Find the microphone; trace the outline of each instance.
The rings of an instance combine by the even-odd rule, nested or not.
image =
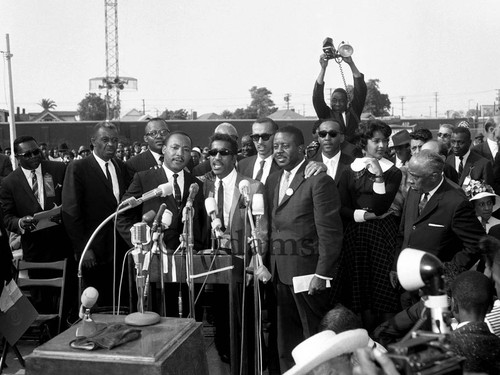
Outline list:
[[[154,232],[156,231],[161,224],[161,220],[163,215],[165,211],[167,206],[166,203],[162,203],[159,208],[154,220],[151,231]]]
[[[172,222],[173,213],[170,210],[166,209],[163,214],[161,220],[162,227],[166,228],[167,230],[170,226]]]
[[[80,319],[84,319],[85,313],[86,310],[90,310],[95,304],[96,303],[99,296],[99,294],[97,290],[93,287],[87,287],[83,292],[81,296],[81,305],[80,309],[79,314]]]
[[[238,187],[239,187],[240,194],[244,197],[245,204],[248,205],[250,201],[249,193],[250,185],[250,184],[248,180],[241,180]]]
[[[185,207],[193,208],[193,202],[199,190],[199,185],[196,183],[192,183],[189,188],[189,195],[187,199],[186,205]]]
[[[142,222],[148,224],[146,225],[151,225],[153,221],[156,214],[157,213],[153,210],[151,210],[142,215]]]
[[[138,206],[144,202],[156,197],[165,197],[169,195],[172,195],[173,191],[173,187],[171,183],[165,183],[160,185],[156,188],[145,193],[139,198],[131,197],[122,202],[121,206],[127,206],[132,208]]]
[[[263,215],[264,215],[264,203],[263,194],[259,193],[257,193],[253,195],[252,204],[252,208],[253,214],[258,216],[259,217]]]
[[[220,219],[216,217],[217,206],[216,205],[215,198],[211,197],[205,199],[205,207],[207,212],[211,219],[212,223],[211,225],[216,235],[219,239],[222,235],[222,231],[221,230],[222,224]]]

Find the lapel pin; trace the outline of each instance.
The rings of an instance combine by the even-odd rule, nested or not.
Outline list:
[[[294,192],[292,188],[288,188],[285,193],[287,196],[292,196]]]

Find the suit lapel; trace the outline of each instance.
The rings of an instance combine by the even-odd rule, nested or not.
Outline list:
[[[94,155],[90,155],[92,156],[89,156],[89,162],[91,165],[91,169],[100,181],[103,186],[105,186],[108,191],[114,198],[114,195],[110,185],[108,181]]]
[[[444,194],[444,185],[447,181],[443,181],[442,185],[439,188],[432,196],[429,200],[427,204],[425,206],[422,212],[417,218],[416,222],[418,222],[422,220],[431,214],[437,207]],[[419,200],[417,200],[417,214],[418,212],[418,208]]]
[[[470,175],[472,170],[474,167],[474,162],[476,161],[475,154],[474,155],[471,151],[464,166],[463,172],[459,180],[459,186],[462,186],[466,177]]]
[[[234,214],[239,205],[241,195],[239,191],[239,184],[242,179],[243,179],[241,175],[237,174],[235,186],[233,190],[233,197],[230,212],[229,219],[229,223],[231,223],[232,224],[234,216]]]
[[[305,162],[304,162],[295,175],[288,188],[287,191],[291,191],[291,195],[285,194],[282,201],[278,203],[277,208],[279,208],[286,204],[290,198],[304,181],[305,180],[304,175],[305,166],[307,165],[307,161]],[[281,184],[281,180],[280,178],[280,182],[278,185],[278,195],[277,193],[278,198],[276,199],[279,199],[279,187]],[[282,178],[283,177],[283,173],[282,172],[281,177]]]

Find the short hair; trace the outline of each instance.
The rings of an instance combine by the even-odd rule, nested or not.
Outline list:
[[[97,133],[100,129],[113,130],[117,131],[118,133],[118,129],[117,127],[114,123],[106,121],[101,121],[103,122],[99,122],[93,127],[92,136],[93,137],[95,137]]]
[[[417,155],[413,155],[411,159],[426,166],[426,169],[431,173],[429,174],[436,173],[442,174],[444,167],[444,161],[442,157],[438,154],[429,150],[421,150]]]
[[[457,303],[459,307],[469,312],[474,312],[482,314],[486,314],[493,302],[494,290],[491,280],[482,273],[475,271],[465,271],[458,275],[451,284],[451,292],[452,296]]]
[[[333,122],[339,124],[340,130],[342,134],[344,134],[346,130],[345,125],[333,118],[326,118],[322,119],[319,119],[317,122],[318,126],[317,124],[316,132],[322,124],[325,122]],[[314,131],[313,134],[315,133]]]
[[[170,137],[174,135],[180,135],[184,136],[188,138],[192,146],[192,140],[191,138],[186,132],[182,131],[172,131],[174,132],[170,132],[165,139],[165,145],[167,144]]]
[[[342,93],[346,98],[347,100],[348,96],[347,91],[345,89],[341,88],[337,88],[333,91],[332,95],[338,92]]]
[[[255,121],[254,123],[267,123],[272,125],[274,133],[275,133],[278,131],[279,127],[277,123],[272,119],[268,117],[263,117],[265,118],[260,118]]]
[[[411,133],[410,134],[410,138],[413,140],[420,140],[424,142],[424,143],[432,139],[433,138],[432,133],[429,129],[425,128],[421,128],[417,129]]]
[[[293,135],[294,140],[297,146],[304,145],[305,143],[304,137],[302,131],[296,127],[292,126],[286,126],[278,129],[276,133],[285,133]]]
[[[457,128],[453,129],[453,134],[465,134],[467,137],[467,139],[471,140],[471,134],[469,129],[465,127],[455,127]]]
[[[350,330],[362,328],[362,323],[360,318],[353,312],[341,304],[339,303],[332,309],[326,313],[319,324],[318,330],[321,331],[327,330],[331,330],[337,334]]]
[[[451,130],[452,132],[455,127],[454,125],[446,123],[442,124],[440,124],[439,127],[441,127]]]
[[[34,137],[27,135],[23,136],[21,136],[15,139],[13,144],[14,150],[14,151],[17,155],[19,144],[26,142],[35,141],[33,142],[37,143]],[[6,148],[6,150],[9,149],[11,148]]]
[[[373,138],[375,132],[379,131],[388,139],[390,136],[392,131],[390,127],[384,122],[380,120],[372,119],[361,123],[356,131],[355,137],[357,138],[358,142],[360,148],[364,149],[367,144],[369,139]]]
[[[230,145],[230,149],[233,154],[233,155],[237,155],[238,151],[238,146],[237,142],[234,138],[227,134],[219,133],[214,133],[209,139],[209,144],[211,149],[214,141],[219,141],[228,142]]]
[[[485,123],[484,127],[485,131],[489,131],[490,128],[495,128],[496,126],[496,125],[493,121],[489,121]]]
[[[155,122],[160,122],[164,123],[168,131],[170,132],[170,130],[167,123],[165,119],[159,117],[155,117],[147,121],[145,128],[146,131],[146,129],[150,123]]]

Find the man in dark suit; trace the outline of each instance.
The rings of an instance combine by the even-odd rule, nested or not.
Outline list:
[[[367,87],[364,79],[364,75],[360,73],[351,56],[342,58],[345,63],[349,65],[353,74],[354,84],[353,95],[349,103],[347,93],[343,88],[336,88],[330,98],[330,103],[331,109],[326,103],[324,97],[324,78],[328,64],[328,60],[323,53],[319,60],[321,68],[314,87],[313,94],[313,105],[318,118],[333,118],[346,128],[345,136],[347,141],[351,142],[358,127],[365,102],[367,93]]]
[[[257,150],[257,155],[244,159],[238,164],[238,171],[245,176],[261,182],[265,184],[268,176],[272,173],[279,170],[279,167],[273,158],[273,143],[274,135],[278,129],[278,124],[269,118],[263,118],[257,120],[252,126],[252,133],[251,137]]]
[[[165,120],[160,118],[153,118],[146,123],[144,139],[148,146],[148,150],[133,157],[126,161],[127,170],[130,177],[133,177],[136,172],[147,170],[163,164],[163,158],[162,149],[165,143],[165,141],[170,131]]]
[[[446,150],[445,154],[444,152],[445,157],[449,156],[451,152],[451,137],[454,127],[455,129],[454,125],[444,123],[446,124],[440,124],[437,135],[437,141],[445,146]]]
[[[445,179],[442,174],[444,163],[441,156],[428,150],[423,150],[411,158],[408,171],[408,180],[411,187],[405,202],[400,230],[403,236],[401,249],[414,248],[429,252],[437,256],[441,261],[450,263],[445,266],[452,272],[460,272],[471,267],[478,259],[478,241],[485,233],[484,229],[476,217],[474,209],[461,188]]]
[[[320,151],[314,157],[310,159],[326,165],[328,175],[333,178],[337,185],[343,172],[350,167],[350,164],[354,161],[353,157],[345,153],[341,150],[341,146],[344,141],[344,129],[341,124],[332,119],[322,119],[317,131],[318,135],[318,139],[320,146]]]
[[[308,162],[304,160],[305,145],[303,135],[299,129],[289,126],[278,130],[274,139],[274,158],[283,170],[270,175],[266,185],[266,193],[270,216],[270,229],[271,269],[277,297],[278,346],[281,372],[286,371],[293,366],[292,349],[302,341],[317,332],[320,321],[329,309],[329,295],[326,291],[327,280],[331,280],[335,275],[335,268],[342,244],[342,222],[339,214],[340,200],[336,185],[332,178],[325,173],[320,173],[306,179],[304,175],[305,167]],[[295,293],[292,281],[294,277],[307,275],[311,278],[305,292]]]
[[[11,161],[9,157],[5,155],[1,154],[0,155],[0,184],[4,178],[10,174],[13,170]]]
[[[120,199],[127,187],[128,173],[124,163],[114,158],[118,141],[118,132],[116,126],[111,123],[101,122],[94,126],[91,140],[93,147],[93,153],[88,157],[80,160],[76,160],[69,164],[63,186],[62,200],[63,204],[63,222],[72,243],[72,247],[76,257],[79,261],[83,251],[90,237],[96,228],[110,215],[116,211]],[[85,286],[94,286],[100,293],[98,302],[100,306],[110,306],[113,302],[113,268],[115,264],[118,276],[127,247],[118,234],[115,259],[114,254],[114,225],[111,220],[100,231],[83,257],[83,279]]]
[[[494,185],[494,177],[492,164],[489,160],[470,150],[472,142],[470,131],[464,127],[458,127],[453,130],[451,138],[452,151],[453,153],[446,159],[446,163],[452,166],[457,171],[459,179],[458,186],[469,185],[470,180],[482,180],[486,183],[492,186]]]
[[[493,163],[498,152],[498,145],[496,135],[497,131],[496,130],[496,125],[493,121],[489,121],[484,125],[484,129],[486,134],[486,142],[483,142],[473,147],[472,146],[472,151],[476,152],[484,158],[488,160]]]

